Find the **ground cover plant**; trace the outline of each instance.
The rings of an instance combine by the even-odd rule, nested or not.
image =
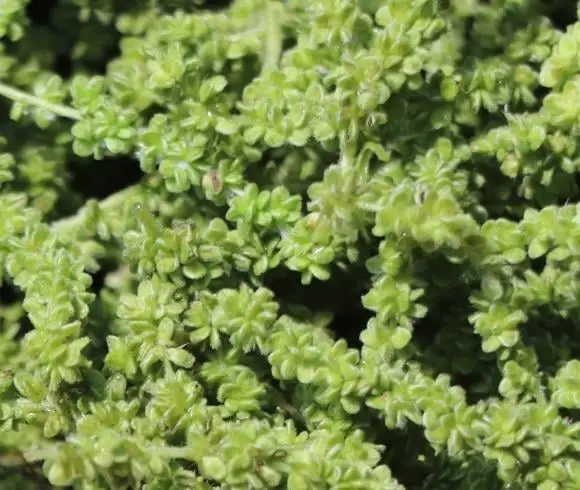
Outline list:
[[[187,0],[0,0],[0,489],[361,489],[570,490],[580,488],[580,144],[580,21],[573,1],[505,0],[240,0],[212,4]]]

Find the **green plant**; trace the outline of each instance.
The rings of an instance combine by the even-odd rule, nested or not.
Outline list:
[[[580,333],[580,211],[577,173],[580,168],[580,25],[569,2],[530,0],[237,0],[219,8],[184,0],[116,1],[54,0],[47,18],[40,19],[36,0],[0,0],[0,313],[0,488],[148,489],[508,489],[570,490],[580,488]]]

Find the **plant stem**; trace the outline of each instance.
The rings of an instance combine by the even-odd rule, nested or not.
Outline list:
[[[305,417],[294,407],[289,403],[287,401],[282,392],[271,385],[270,392],[273,400],[279,408],[286,412],[294,421],[305,429],[311,430],[309,424]]]
[[[47,110],[57,115],[70,119],[77,120],[81,120],[81,114],[76,110],[63,105],[49,102],[0,82],[0,95],[4,96],[14,101],[32,105],[38,107],[38,108]]]
[[[102,211],[111,212],[117,208],[119,209],[119,213],[121,213],[121,209],[127,201],[138,194],[142,188],[141,184],[135,184],[113,194],[99,202],[99,207]],[[73,234],[74,230],[82,224],[85,218],[86,212],[85,207],[82,207],[76,214],[56,221],[52,223],[52,229],[56,232],[63,236],[69,236]]]
[[[278,67],[278,63],[282,52],[283,35],[280,20],[282,13],[281,5],[276,1],[271,1],[267,8],[266,16],[267,26],[265,51],[262,72],[266,72],[274,70]]]

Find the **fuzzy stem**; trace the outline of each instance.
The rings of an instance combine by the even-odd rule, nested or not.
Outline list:
[[[59,116],[75,120],[81,120],[81,114],[74,109],[62,105],[49,102],[37,97],[24,92],[0,82],[0,95],[4,96],[14,101],[32,105],[51,112]]]
[[[113,194],[99,202],[99,208],[106,212],[122,207],[128,200],[137,195],[142,187],[140,184],[135,184]],[[63,218],[52,223],[53,230],[64,236],[72,234],[75,228],[77,228],[82,224],[85,217],[85,208],[83,207],[74,215]]]
[[[265,51],[262,72],[266,72],[274,70],[278,67],[278,65],[282,51],[283,35],[280,20],[282,14],[279,2],[271,1],[267,7],[266,18],[267,26]]]

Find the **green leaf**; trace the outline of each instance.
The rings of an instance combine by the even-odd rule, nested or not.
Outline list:
[[[412,333],[408,329],[401,327],[397,327],[393,333],[391,337],[391,341],[393,348],[397,349],[401,349],[405,347],[410,341],[412,337]]]
[[[288,481],[288,490],[308,490],[312,487],[307,480],[300,474],[296,472],[292,472],[289,476]]]
[[[53,438],[63,431],[67,427],[62,425],[63,417],[56,413],[52,412],[48,414],[48,415],[43,427],[43,436],[49,439]]]
[[[502,283],[500,279],[494,275],[487,274],[482,277],[481,285],[482,291],[486,297],[490,300],[495,301],[499,299],[503,296],[504,292],[504,288]]]
[[[315,123],[313,130],[313,135],[317,140],[322,141],[330,140],[335,137],[335,132],[332,126],[328,123],[324,121],[319,121]]]
[[[231,119],[227,119],[220,116],[217,120],[216,126],[215,128],[218,133],[226,135],[232,135],[237,131],[238,127],[236,123]]]
[[[199,98],[201,102],[205,102],[211,97],[223,91],[227,84],[227,79],[222,75],[217,75],[206,80],[201,84],[199,94]]]
[[[528,141],[531,149],[534,151],[538,150],[541,147],[545,140],[547,135],[547,132],[545,128],[541,126],[534,126],[528,134]]]
[[[300,383],[307,384],[312,382],[315,378],[316,374],[316,370],[310,367],[302,366],[298,366],[296,372],[297,378]]]
[[[24,396],[32,401],[39,402],[45,398],[47,394],[46,389],[41,380],[36,378],[25,372],[18,372],[14,377],[14,384],[17,390]]]
[[[449,102],[453,101],[457,96],[459,92],[459,85],[454,80],[449,78],[446,78],[442,80],[440,87],[440,92],[443,99]]]
[[[111,369],[124,374],[130,378],[137,372],[137,366],[129,346],[124,340],[116,336],[108,336],[106,340],[108,347],[108,353],[105,358],[105,364]]]
[[[264,128],[256,125],[245,129],[243,135],[244,139],[247,143],[251,145],[255,144],[258,140],[264,133]]]
[[[47,473],[47,477],[51,484],[57,486],[61,487],[65,487],[71,484],[73,477],[65,468],[62,463],[53,463],[50,467]]]
[[[517,264],[523,262],[527,256],[526,252],[522,249],[518,248],[514,248],[507,251],[502,254],[505,259],[506,259],[508,263],[513,264]]]
[[[311,264],[308,267],[308,273],[312,274],[315,277],[320,280],[325,281],[329,279],[331,275],[330,272],[327,267],[323,265]]]
[[[535,259],[540,257],[546,254],[549,248],[548,243],[544,240],[539,239],[535,238],[537,239],[533,239],[528,248],[528,254],[530,258]]]
[[[190,353],[184,349],[176,348],[172,348],[167,350],[167,355],[169,360],[174,364],[181,367],[188,369],[192,367],[195,361],[195,357]]]
[[[264,135],[264,140],[267,145],[276,148],[281,147],[285,142],[285,137],[283,133],[275,127],[267,128]]]
[[[561,486],[555,481],[551,480],[544,480],[543,482],[538,485],[537,489],[540,490],[560,490]]]
[[[260,476],[261,480],[266,482],[270,488],[274,488],[279,486],[281,482],[282,478],[282,474],[278,471],[271,467],[267,465],[262,465],[260,468]]]
[[[302,129],[297,129],[293,131],[288,141],[295,146],[301,147],[306,145],[310,137],[310,128],[304,128]]]
[[[226,466],[220,458],[213,456],[206,456],[202,458],[202,463],[201,465],[203,473],[209,478],[217,481],[223,480],[226,476]]]
[[[565,247],[558,247],[549,252],[546,260],[557,262],[561,262],[567,260],[571,255],[571,250]]]
[[[391,9],[387,6],[382,6],[376,11],[375,16],[376,23],[380,26],[386,27],[394,20],[391,13]]]
[[[361,405],[360,401],[350,396],[344,396],[340,398],[340,403],[343,409],[349,414],[357,414],[360,410]]]
[[[560,83],[561,79],[561,74],[556,69],[552,60],[549,60],[543,64],[539,76],[539,81],[542,86],[550,88],[554,87]]]
[[[500,336],[499,334],[498,341],[505,347],[513,347],[519,340],[520,336],[518,331],[506,331],[508,332],[503,332]]]
[[[489,353],[497,351],[500,348],[501,344],[499,340],[499,338],[494,336],[484,340],[482,343],[482,351],[486,353]]]
[[[423,64],[419,56],[413,55],[404,59],[402,65],[402,72],[408,75],[414,75],[420,72],[423,66]]]

